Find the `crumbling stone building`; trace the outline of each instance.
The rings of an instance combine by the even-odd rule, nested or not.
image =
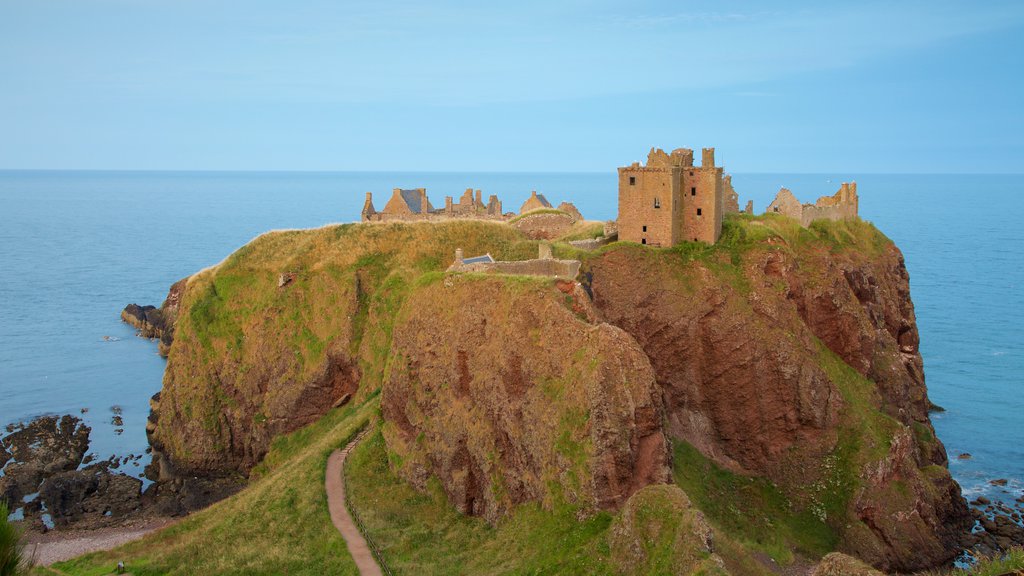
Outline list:
[[[541,243],[538,246],[538,258],[520,261],[496,261],[490,254],[466,258],[461,248],[456,250],[454,261],[448,269],[449,272],[469,272],[520,275],[539,276],[573,280],[578,275],[581,265],[580,260],[562,260],[553,258],[551,244]]]
[[[714,244],[721,235],[722,221],[726,208],[725,187],[722,167],[715,167],[714,148],[703,148],[701,166],[695,166],[691,149],[682,148],[674,150],[669,155],[660,149],[652,148],[643,167],[638,162],[618,169],[619,179],[618,232],[620,240],[656,246],[671,246],[683,241],[701,241]]]
[[[834,221],[858,217],[859,201],[856,182],[841,183],[840,189],[833,195],[820,197],[814,204],[802,204],[787,188],[781,188],[776,197],[768,207],[766,212],[781,214],[798,220],[803,227],[807,227],[816,220],[830,220]]]
[[[543,194],[539,194],[535,191],[531,191],[531,195],[522,205],[519,212],[521,215],[531,211],[542,209],[549,209],[553,207]]]
[[[425,188],[409,189],[394,188],[392,196],[380,212],[374,209],[371,191],[367,192],[361,215],[362,221],[388,221],[397,220],[406,221],[454,218],[475,218],[505,220],[512,216],[502,212],[502,204],[496,195],[490,195],[486,205],[482,200],[482,191],[467,188],[456,204],[451,196],[446,197],[444,207],[435,209],[428,199]]]

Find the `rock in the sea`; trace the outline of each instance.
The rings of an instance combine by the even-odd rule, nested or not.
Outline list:
[[[994,486],[1006,486],[1008,482],[1008,480],[1006,479],[994,479],[989,481],[989,485],[990,484]]]
[[[179,306],[186,287],[188,278],[179,281],[172,285],[167,297],[160,308],[150,305],[140,306],[136,304],[128,304],[121,313],[121,319],[138,330],[139,335],[143,337],[159,339],[158,352],[163,356],[167,356],[173,340],[174,327],[177,317]]]
[[[956,457],[960,460],[967,460],[972,459],[972,455],[969,453],[961,453]]]
[[[884,574],[865,564],[857,559],[841,553],[835,552],[825,556],[814,570],[811,576],[884,576]]]
[[[727,575],[722,559],[715,552],[713,532],[701,513],[693,507],[685,493],[676,485],[649,485],[631,496],[609,529],[609,542],[612,561],[621,574],[633,575],[660,574],[694,574]]]

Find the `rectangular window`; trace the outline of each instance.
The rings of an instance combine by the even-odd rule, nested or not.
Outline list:
[[[647,244],[647,242],[646,238],[643,238],[642,240],[642,244]]]
[[[695,196],[696,194],[696,189],[695,187],[691,187],[691,196]]]
[[[647,227],[645,224],[642,228],[642,231],[645,232],[647,231]]]
[[[660,209],[660,199],[656,197],[654,200],[654,208],[656,209]]]
[[[697,216],[701,216],[702,214],[702,210],[701,208],[697,208]]]
[[[633,186],[634,184],[635,186],[636,179],[634,176],[630,176],[629,179],[629,185]]]

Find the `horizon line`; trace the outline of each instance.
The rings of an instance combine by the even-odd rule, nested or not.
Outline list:
[[[0,168],[0,173],[79,173],[188,174],[351,174],[504,174],[606,174],[614,171],[592,170],[557,171],[553,170],[419,170],[397,169],[355,170],[331,169],[154,169],[104,168]],[[978,175],[1024,176],[1024,172],[932,172],[916,171],[894,172],[881,171],[877,172],[843,171],[732,171],[725,174],[734,175],[762,175],[782,175],[795,174],[814,175],[855,174],[868,176],[883,175],[961,175],[965,176]]]

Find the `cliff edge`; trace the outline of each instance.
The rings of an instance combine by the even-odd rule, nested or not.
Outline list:
[[[533,258],[537,244],[506,225],[483,222],[348,225],[262,235],[217,266],[187,279],[181,292],[163,390],[154,408],[152,441],[174,469],[196,474],[247,471],[261,460],[274,436],[307,425],[335,406],[380,392],[390,466],[415,487],[437,477],[451,506],[497,524],[520,502],[570,503],[585,513],[620,507],[647,484],[684,483],[696,457],[722,473],[764,482],[780,494],[786,513],[804,514],[817,544],[797,551],[814,557],[838,549],[886,570],[911,570],[951,560],[971,520],[931,425],[908,276],[899,249],[869,224],[858,221],[816,223],[806,229],[781,216],[729,216],[718,244],[686,243],[665,250],[618,242],[590,253],[556,243],[556,256],[582,259],[581,284],[515,276],[443,274],[456,248],[505,260]],[[710,523],[726,521],[706,509]]]

